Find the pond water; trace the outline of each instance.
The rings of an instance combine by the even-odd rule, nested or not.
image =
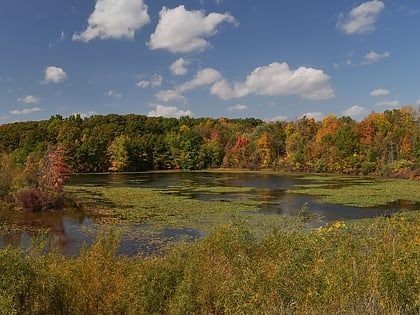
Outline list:
[[[84,174],[72,176],[67,185],[86,186],[107,186],[156,188],[171,193],[177,193],[201,200],[228,200],[239,196],[235,193],[211,193],[189,192],[187,187],[252,187],[252,193],[248,197],[260,202],[261,206],[258,210],[263,215],[287,215],[296,216],[304,206],[308,214],[317,217],[316,224],[322,224],[330,221],[373,217],[379,215],[389,214],[402,208],[409,209],[410,205],[395,204],[370,208],[362,208],[322,203],[317,197],[290,193],[286,191],[297,185],[313,184],[312,180],[297,176],[288,176],[264,173],[258,173],[246,172],[242,173],[190,172],[170,172],[166,173],[102,174]],[[95,234],[102,228],[90,218],[76,213],[56,213],[23,213],[15,215],[11,219],[10,214],[0,213],[0,222],[6,222],[11,225],[18,225],[23,222],[29,229],[25,232],[18,232],[12,229],[0,237],[0,248],[7,245],[27,247],[35,234],[29,231],[41,228],[49,229],[47,248],[58,248],[64,254],[68,256],[77,255],[84,244],[91,244]],[[165,228],[153,233],[149,233],[150,226],[143,224],[129,227],[145,233],[138,233],[134,236],[129,233],[123,235],[118,253],[126,255],[146,254],[155,251],[168,242],[184,239],[194,239],[203,236],[202,232],[186,228],[176,229]],[[351,185],[357,183],[357,179],[349,177],[346,181],[326,178],[326,183],[333,185]]]

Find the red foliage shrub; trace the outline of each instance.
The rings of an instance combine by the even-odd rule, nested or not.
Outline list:
[[[23,190],[22,190],[16,194],[15,198],[16,200],[16,206],[25,210],[33,212],[38,212],[43,210],[45,199],[41,190],[37,188],[28,188]]]
[[[52,193],[47,193],[38,188],[27,188],[17,193],[15,197],[15,203],[17,207],[28,211],[35,212],[51,210],[57,210],[63,208],[64,204],[63,197],[60,195]]]

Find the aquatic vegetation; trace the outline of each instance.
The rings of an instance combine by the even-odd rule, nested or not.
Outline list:
[[[190,198],[178,190],[174,193],[171,189],[164,190],[149,188],[105,187],[67,187],[66,192],[72,195],[74,199],[84,206],[85,210],[96,216],[99,221],[106,223],[144,223],[151,224],[158,227],[178,227],[183,226],[198,227],[209,230],[214,222],[225,222],[232,214],[247,211],[255,211],[258,203],[245,197],[226,201],[217,200],[209,201],[203,201]],[[250,188],[242,188],[228,187],[223,191],[228,192],[249,192]],[[222,191],[219,189],[207,188],[203,188],[204,192]],[[189,192],[197,192],[200,188],[196,188]]]
[[[414,203],[420,203],[420,181],[397,179],[370,179],[362,179],[355,182],[344,185],[327,183],[323,183],[297,186],[288,191],[293,193],[319,196],[322,202],[364,207],[371,207],[380,205],[384,205],[402,200]]]

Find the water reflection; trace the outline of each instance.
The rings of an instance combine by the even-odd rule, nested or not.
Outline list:
[[[386,205],[368,208],[364,208],[324,203],[320,202],[318,197],[287,193],[287,190],[296,185],[304,185],[313,184],[314,182],[299,176],[289,176],[266,173],[241,172],[229,173],[197,172],[171,172],[167,173],[110,174],[92,175],[79,175],[72,178],[69,184],[76,185],[88,185],[138,187],[147,187],[170,190],[171,193],[181,194],[188,197],[205,201],[219,200],[226,201],[233,199],[246,198],[261,202],[260,212],[267,215],[284,214],[293,216],[298,214],[305,205],[307,211],[318,217],[322,217],[324,222],[349,219],[365,218],[388,214],[403,209],[416,209],[417,205],[401,201]],[[253,188],[252,194],[234,193],[214,193],[190,191],[184,187],[201,187],[249,187]],[[350,177],[338,180],[334,178],[325,177],[323,184],[329,184],[335,187],[359,183],[363,179],[356,177]]]
[[[241,198],[256,201],[261,205],[257,211],[264,215],[285,215],[295,216],[299,214],[304,207],[309,216],[319,218],[313,221],[317,224],[339,220],[371,217],[379,215],[389,214],[400,209],[420,208],[420,205],[407,204],[402,201],[385,206],[370,208],[362,208],[321,203],[317,197],[287,193],[288,189],[296,185],[311,184],[310,180],[295,176],[284,176],[273,174],[251,173],[176,172],[162,173],[110,174],[87,174],[72,176],[68,184],[80,186],[97,186],[142,187],[155,188],[197,199],[211,202],[212,200],[225,201]],[[9,226],[15,226],[26,227],[24,232],[18,229],[5,230],[0,237],[0,247],[10,246],[27,248],[38,229],[48,229],[47,249],[55,249],[68,256],[78,255],[83,244],[90,245],[93,241],[96,234],[104,227],[95,223],[89,218],[80,213],[62,213],[58,212],[38,213],[20,213],[0,212],[0,221]],[[135,224],[128,226],[124,226],[125,231],[120,244],[119,253],[126,255],[141,255],[155,252],[170,241],[193,240],[203,236],[200,231],[186,228],[177,229],[163,228],[158,231],[152,231],[150,226],[143,224]],[[188,187],[250,187],[252,192],[222,193],[206,192],[195,189],[191,191]],[[351,185],[353,180],[336,182],[331,178],[331,185]],[[357,183],[357,178],[353,183]]]

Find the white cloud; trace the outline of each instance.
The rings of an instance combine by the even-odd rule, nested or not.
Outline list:
[[[12,110],[11,109],[10,114],[17,115],[21,115],[30,114],[36,112],[43,110],[42,109],[38,107],[34,107],[32,108],[27,108],[20,110]]]
[[[231,112],[232,111],[242,111],[247,109],[248,107],[245,105],[240,104],[236,104],[236,105],[228,107],[227,110],[227,111]]]
[[[380,88],[376,89],[375,89],[370,92],[370,96],[375,96],[373,97],[382,96],[389,95],[390,93],[390,91],[386,89]]]
[[[286,116],[278,115],[280,116],[276,116],[268,120],[269,121],[275,122],[276,121],[287,121],[289,118]]]
[[[343,111],[343,115],[346,116],[350,116],[350,117],[362,115],[367,113],[367,111],[364,107],[356,105],[355,105]]]
[[[294,71],[290,70],[287,63],[272,63],[271,65],[256,68],[251,74],[247,76],[245,82],[239,83],[233,83],[233,86],[223,79],[215,83],[211,89],[211,93],[218,96],[223,99],[229,99],[233,97],[242,97],[252,93],[258,95],[297,95],[308,99],[317,100],[322,100],[334,98],[334,91],[329,84],[330,77],[321,70],[311,68],[301,67]]]
[[[154,96],[159,100],[164,102],[173,101],[185,101],[186,99],[182,94],[182,93],[195,88],[212,84],[222,79],[221,75],[217,70],[210,68],[204,68],[196,73],[193,79],[182,84],[178,86],[172,90],[168,90],[160,91]]]
[[[186,67],[190,62],[181,57],[182,58],[177,59],[174,63],[172,63],[170,67],[170,71],[175,75],[185,75],[188,71],[188,69]]]
[[[340,14],[337,24],[338,27],[347,34],[365,34],[375,30],[375,25],[377,18],[378,14],[385,8],[384,2],[375,0],[365,2],[354,8],[347,14]]]
[[[202,86],[209,85],[218,81],[222,79],[222,75],[216,70],[211,68],[205,68],[199,71],[198,71],[194,78],[191,80],[186,82],[178,87],[177,90],[182,93],[183,92]]]
[[[210,44],[203,38],[216,35],[218,26],[223,22],[227,22],[236,24],[235,18],[229,13],[220,14],[218,13],[210,13],[207,17],[203,11],[187,11],[184,6],[181,5],[171,10],[164,6],[159,13],[160,19],[154,33],[151,35],[150,40],[147,44],[150,49],[166,49],[174,53],[182,52],[184,53],[199,50],[203,50]]]
[[[379,106],[394,107],[398,107],[400,106],[400,102],[396,100],[390,101],[387,100],[385,101],[378,102],[374,105]]]
[[[44,83],[59,83],[67,79],[67,75],[65,71],[62,68],[53,66],[48,66],[44,71],[45,76]]]
[[[235,92],[231,87],[228,81],[224,79],[223,79],[212,85],[211,90],[210,89],[211,94],[219,96],[222,99],[227,100],[238,96],[235,96]]]
[[[164,102],[175,101],[184,101],[187,99],[182,95],[181,95],[179,91],[175,90],[162,90],[164,91],[160,91],[154,96],[159,100]]]
[[[365,55],[365,62],[363,63],[374,63],[380,60],[381,59],[386,58],[390,56],[390,53],[388,52],[387,51],[381,54],[377,53],[373,51],[372,51]]]
[[[416,104],[419,105],[420,105],[420,99],[418,100],[417,100]]]
[[[117,98],[121,98],[122,96],[121,94],[113,90],[110,90],[104,94],[107,96],[109,96]]]
[[[305,117],[309,119],[313,118],[314,120],[319,121],[323,119],[324,115],[323,113],[319,112],[309,112],[304,114],[299,118],[301,118]]]
[[[97,114],[96,113],[95,111],[89,111],[87,112],[76,112],[71,114],[70,116],[75,116],[80,115],[81,118],[86,118]]]
[[[40,101],[41,99],[38,97],[32,95],[28,95],[22,98],[18,98],[17,101],[25,104],[34,103],[36,103]]]
[[[151,80],[142,80],[136,83],[136,86],[141,88],[152,87],[159,87],[161,86],[163,81],[163,77],[162,76],[158,74],[154,74],[150,79]]]
[[[74,40],[79,40],[84,42],[88,42],[98,37],[101,39],[117,39],[124,38],[133,39],[136,31],[151,21],[147,11],[148,7],[145,5],[143,0],[96,0],[95,9],[88,19],[88,25],[85,31],[79,34],[74,34],[72,38]]]
[[[188,110],[187,111],[181,110],[174,106],[166,106],[157,104],[155,110],[149,112],[147,116],[152,117],[161,117],[159,116],[166,117],[173,117],[178,118],[182,116],[193,116],[192,112]]]
[[[145,88],[149,86],[150,85],[150,81],[146,80],[142,80],[136,83],[137,88],[138,87],[141,88]]]

